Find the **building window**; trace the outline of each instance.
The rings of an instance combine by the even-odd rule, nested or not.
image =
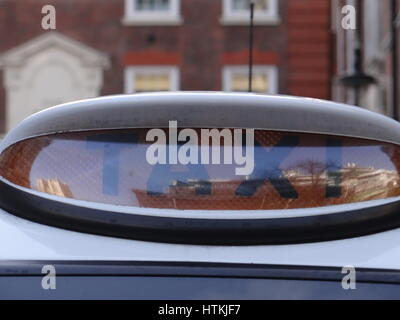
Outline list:
[[[181,23],[180,10],[180,0],[125,0],[125,14],[122,21],[124,25],[176,25]]]
[[[276,67],[272,66],[262,66],[258,65],[253,67],[253,72],[252,91],[258,93],[270,94],[274,94],[278,93],[278,79]],[[244,92],[248,92],[249,82],[249,72],[247,66],[226,66],[223,70],[223,87],[224,91]]]
[[[223,0],[223,11],[221,21],[222,24],[231,25],[245,25],[249,24],[250,16],[249,7],[250,9],[250,0]],[[279,24],[280,21],[278,13],[278,0],[255,0],[255,6],[254,23],[260,25],[274,25]]]
[[[138,0],[134,1],[134,3],[136,5],[135,9],[139,12],[167,12],[169,9],[170,1],[168,0]]]
[[[153,92],[166,91],[175,91],[179,90],[179,72],[178,68],[171,66],[155,66],[141,67],[132,66],[125,69],[125,93]]]

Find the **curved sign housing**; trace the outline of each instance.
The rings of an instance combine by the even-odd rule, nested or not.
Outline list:
[[[319,100],[291,97],[217,93],[156,93],[105,97],[64,104],[38,113],[26,119],[3,139],[0,148],[0,207],[10,213],[40,223],[81,232],[140,240],[189,244],[234,245],[294,243],[338,239],[369,234],[400,227],[400,124],[391,119],[359,108]]]
[[[80,200],[133,207],[203,210],[260,210],[310,208],[388,198],[400,195],[399,175],[400,163],[400,148],[393,144],[355,138],[325,135],[261,130],[256,130],[248,138],[246,130],[220,129],[191,129],[193,140],[171,141],[170,129],[159,129],[154,137],[151,129],[129,129],[56,134],[27,139],[9,147],[0,155],[0,175],[14,184],[48,194]],[[189,129],[176,129],[176,136],[180,138],[182,132]],[[217,134],[219,139],[213,141],[212,133]]]

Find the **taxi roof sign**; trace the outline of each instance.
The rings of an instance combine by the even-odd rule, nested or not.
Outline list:
[[[400,219],[395,215],[399,207],[400,181],[400,125],[391,119],[357,108],[314,99],[246,94],[204,93],[159,93],[107,97],[75,102],[48,109],[29,117],[7,135],[2,144],[0,156],[0,187],[4,196],[0,198],[0,206],[17,215],[43,223],[85,232],[138,239],[169,242],[221,244],[286,243],[347,237],[400,226]]]

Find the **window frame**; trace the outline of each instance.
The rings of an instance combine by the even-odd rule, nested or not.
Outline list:
[[[272,65],[253,65],[253,75],[259,73],[263,73],[268,77],[269,81],[269,85],[270,87],[268,92],[265,92],[265,94],[278,94],[279,89],[278,76],[278,71],[276,66]],[[223,91],[232,92],[238,92],[233,90],[232,89],[232,77],[233,73],[238,72],[248,75],[248,66],[244,65],[228,65],[223,67],[222,78],[222,85]],[[254,93],[259,93],[258,91]]]
[[[180,25],[182,22],[182,18],[180,14],[180,10],[181,0],[170,0],[170,9],[167,11],[144,12],[138,11],[135,7],[135,0],[125,0],[124,7],[124,16],[122,19],[122,24],[129,26],[142,25],[162,26],[169,25]]]
[[[249,25],[250,15],[248,11],[238,12],[234,12],[233,7],[233,0],[222,0],[222,15],[220,20],[221,24],[226,25]],[[255,12],[254,19],[254,25],[278,25],[281,21],[279,15],[279,5],[278,0],[269,0],[271,3],[271,9],[264,13]]]
[[[180,87],[180,76],[179,67],[170,65],[172,66],[127,66],[124,71],[124,93],[129,94],[136,93],[135,82],[135,78],[138,73],[151,75],[152,74],[157,74],[157,72],[163,73],[168,73],[170,80],[170,87],[169,91],[178,91]],[[158,91],[148,91],[151,92],[160,92]],[[167,90],[163,92],[168,92]]]

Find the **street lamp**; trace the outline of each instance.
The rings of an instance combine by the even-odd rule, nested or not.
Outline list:
[[[353,72],[340,78],[340,82],[347,88],[353,89],[354,95],[354,105],[359,106],[360,102],[360,94],[362,89],[367,87],[372,84],[376,83],[375,78],[365,73],[362,68],[362,55],[361,48],[356,48],[354,52],[355,57],[354,68]]]
[[[376,83],[376,79],[367,74],[363,71],[362,60],[362,50],[360,29],[361,27],[361,17],[362,19],[361,11],[362,9],[360,0],[357,0],[357,26],[355,32],[354,57],[354,67],[352,73],[345,75],[340,78],[340,82],[347,88],[353,89],[354,95],[354,105],[360,106],[360,94],[362,89],[367,87],[372,84]]]

